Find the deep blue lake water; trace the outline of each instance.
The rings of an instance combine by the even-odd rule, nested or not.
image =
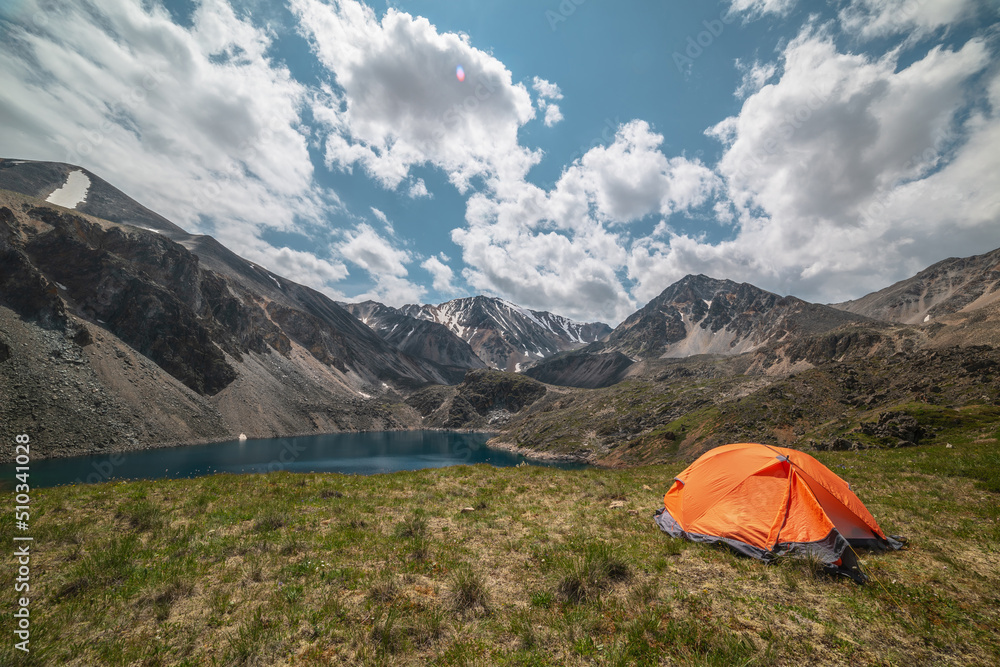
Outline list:
[[[214,443],[94,456],[30,461],[30,484],[33,489],[75,483],[93,483],[116,479],[189,478],[218,473],[261,473],[283,470],[293,472],[332,472],[364,475],[466,464],[486,463],[498,467],[510,467],[522,463],[580,470],[585,464],[531,460],[509,452],[485,447],[489,434],[434,431],[385,431],[379,432],[347,433]],[[14,465],[0,466],[0,486],[9,487],[14,481]]]

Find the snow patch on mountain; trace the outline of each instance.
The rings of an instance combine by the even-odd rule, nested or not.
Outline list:
[[[74,170],[68,174],[67,179],[63,185],[54,191],[47,197],[46,202],[67,208],[74,209],[86,200],[87,193],[91,185],[90,180],[82,170]]]

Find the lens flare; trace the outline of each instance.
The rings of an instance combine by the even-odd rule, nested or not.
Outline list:
[[[456,77],[460,82],[464,82],[465,78],[465,72],[462,66],[460,64],[456,69]]]

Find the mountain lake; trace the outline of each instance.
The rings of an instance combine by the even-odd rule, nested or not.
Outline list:
[[[32,460],[30,464],[31,487],[35,488],[126,479],[190,478],[219,473],[242,474],[263,473],[283,470],[293,472],[330,472],[363,475],[483,463],[498,467],[511,467],[522,463],[566,469],[582,469],[589,466],[583,463],[530,459],[514,453],[485,446],[492,434],[442,431],[373,431],[222,442],[64,458]],[[0,480],[13,480],[15,464],[0,465]]]

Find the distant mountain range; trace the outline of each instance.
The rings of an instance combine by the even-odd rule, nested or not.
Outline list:
[[[483,364],[476,364],[464,357],[451,360],[470,369],[486,366],[516,372],[558,352],[576,349],[601,339],[613,330],[605,323],[580,323],[548,312],[530,310],[501,299],[482,296],[450,300],[438,305],[407,305],[398,309],[373,302],[343,305],[387,340],[409,339],[418,322],[434,323],[443,327],[459,340],[465,342]],[[422,330],[434,336],[432,347],[436,354],[446,349],[462,349],[453,342],[447,342],[441,331],[424,326]]]
[[[443,324],[406,315],[398,309],[373,301],[359,303],[344,303],[340,304],[389,344],[407,354],[428,359],[447,367],[465,370],[485,368],[486,364],[468,343]]]
[[[530,376],[546,382],[582,387],[606,386],[620,380],[630,363],[644,359],[679,358],[703,354],[736,355],[801,337],[825,332],[847,324],[862,322],[869,319],[824,305],[809,303],[794,297],[783,297],[748,284],[716,279],[701,275],[689,275],[670,286],[641,309],[624,320],[605,340],[591,345],[576,353],[548,360],[527,371]]]
[[[1000,315],[1000,250],[971,258],[945,260],[904,281],[854,301],[827,306],[768,292],[752,285],[698,275],[682,278],[613,329],[603,323],[582,323],[487,296],[396,308],[373,302],[341,304],[239,257],[210,236],[191,235],[86,170],[60,163],[0,160],[0,427],[5,432],[47,432],[57,455],[233,437],[243,431],[252,437],[358,429],[415,428],[427,425],[462,425],[466,414],[477,420],[505,419],[509,396],[489,393],[511,384],[482,374],[491,368],[523,374],[552,386],[605,388],[670,360],[705,355],[751,359],[732,368],[799,368],[841,355],[874,341],[893,346],[994,344]],[[460,384],[476,396],[459,400],[433,387]]]

